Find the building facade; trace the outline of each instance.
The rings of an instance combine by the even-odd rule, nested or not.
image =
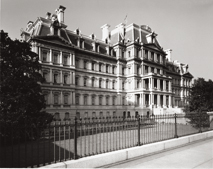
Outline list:
[[[42,65],[42,74],[46,81],[42,85],[42,89],[45,96],[47,106],[46,111],[55,115],[56,119],[66,120],[75,116],[80,117],[123,116],[127,117],[131,116],[154,113],[154,114],[165,113],[169,111],[176,112],[181,111],[181,107],[186,103],[186,97],[188,96],[191,82],[193,77],[188,71],[188,65],[180,63],[172,60],[171,50],[164,50],[158,42],[156,33],[151,30],[151,28],[145,25],[138,25],[134,24],[126,25],[122,23],[118,25],[114,29],[110,31],[110,25],[106,24],[101,27],[102,31],[102,39],[99,41],[93,33],[89,36],[83,35],[79,29],[72,31],[67,29],[67,25],[65,25],[64,18],[65,7],[61,6],[57,9],[55,14],[47,13],[46,17],[38,17],[35,22],[29,21],[27,25],[26,29],[22,29],[21,34],[22,39],[29,42],[32,46],[32,51],[36,52],[39,56],[39,60]]]

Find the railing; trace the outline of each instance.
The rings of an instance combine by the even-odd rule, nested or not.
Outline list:
[[[0,144],[0,167],[8,168],[11,167],[37,167],[68,160],[71,160],[118,150],[136,146],[140,146],[151,143],[197,133],[212,130],[213,126],[210,123],[208,115],[198,115],[169,114],[165,115],[161,115],[141,116],[128,118],[118,117],[72,119],[69,121],[57,122],[53,122],[43,129],[42,127],[40,128],[26,126],[18,128],[13,128],[13,126],[0,129],[1,133],[9,133],[5,137],[1,137]]]

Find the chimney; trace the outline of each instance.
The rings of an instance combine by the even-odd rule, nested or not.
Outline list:
[[[51,19],[51,14],[52,13],[48,12],[46,14],[46,19],[50,19],[49,20]]]
[[[56,12],[59,23],[64,23],[64,12],[66,8],[60,5],[58,9],[56,9]]]
[[[169,59],[167,60],[171,62],[172,60],[172,49],[168,49],[163,51],[167,54],[166,58]]]
[[[106,24],[101,27],[102,31],[102,41],[105,41],[107,39],[108,42],[110,32],[109,31],[110,25],[108,24]]]
[[[119,30],[119,31],[123,39],[124,39],[125,35],[125,24],[124,23],[120,23],[120,24],[115,27]]]

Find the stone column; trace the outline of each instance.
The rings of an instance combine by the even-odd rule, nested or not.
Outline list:
[[[166,89],[166,82],[167,81],[163,80],[163,91],[167,90]]]
[[[163,106],[166,106],[166,95],[163,95]]]
[[[157,79],[157,89],[160,90],[160,79]]]
[[[172,105],[172,99],[170,94],[169,96],[169,107],[173,106]]]
[[[69,58],[69,62],[70,66],[73,65],[72,60],[72,54],[70,52]]]
[[[168,84],[169,90],[170,93],[171,91],[171,82],[170,80]]]
[[[50,48],[49,59],[50,64],[54,64],[52,62],[52,48],[51,50]]]
[[[152,78],[152,89],[154,89],[154,78]]]
[[[60,51],[60,57],[59,55],[60,61],[59,60],[60,66],[63,66],[63,60],[62,51]]]
[[[76,66],[75,63],[75,54],[72,54],[73,62],[72,62],[74,66]]]
[[[161,95],[157,94],[157,106],[160,107],[160,96]]]

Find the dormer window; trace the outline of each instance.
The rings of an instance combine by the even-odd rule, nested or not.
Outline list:
[[[131,54],[129,50],[128,53],[128,57],[131,57]]]
[[[124,59],[124,51],[122,51],[122,59]]]
[[[76,29],[76,34],[79,35],[79,29]]]
[[[93,33],[91,36],[91,37],[94,41],[95,36]]]

